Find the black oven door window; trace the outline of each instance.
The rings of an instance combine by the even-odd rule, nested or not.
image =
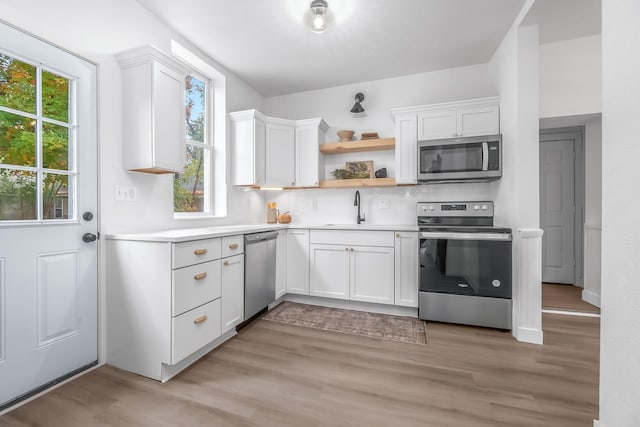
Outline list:
[[[420,243],[419,255],[420,271],[420,291],[504,298],[511,298],[511,242],[499,241],[431,239],[422,239]]]
[[[482,143],[468,143],[464,144],[427,146],[420,147],[420,160],[419,162],[421,174],[438,173],[463,172],[474,172],[483,170],[483,156]]]

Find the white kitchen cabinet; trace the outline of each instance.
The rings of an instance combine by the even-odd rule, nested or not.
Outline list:
[[[455,110],[443,110],[439,111],[427,111],[418,113],[417,118],[417,131],[419,140],[449,138],[457,136],[457,114]]]
[[[291,229],[287,231],[287,257],[286,262],[287,266],[286,287],[288,293],[309,295],[309,230],[295,229]]]
[[[418,307],[418,299],[419,281],[418,270],[419,272],[418,258],[419,242],[418,233],[414,232],[397,232],[395,236],[395,305],[411,307]]]
[[[295,187],[315,187],[319,186],[320,160],[319,144],[324,143],[326,132],[329,127],[325,121],[317,117],[317,119],[300,120],[296,121],[295,150]]]
[[[339,245],[330,245],[312,244],[310,247],[310,258],[309,263],[310,273],[309,294],[313,296],[344,299],[349,299],[350,267],[350,247]]]
[[[394,247],[377,247],[355,246],[350,249],[350,300],[387,304],[394,304]]]
[[[457,102],[455,103],[434,105],[423,111],[418,111],[418,140],[426,140],[459,137],[466,137],[499,134],[499,104],[497,98]]]
[[[244,272],[243,235],[200,239],[195,235],[189,240],[178,242],[167,240],[140,240],[135,235],[131,238],[107,239],[107,255],[110,261],[107,272],[107,305],[116,308],[107,312],[108,363],[125,370],[161,381],[167,380],[210,349],[232,336],[232,329],[244,319]]]
[[[186,69],[178,62],[151,46],[147,46],[118,54],[118,58],[122,71],[123,164],[127,170],[157,174],[183,172],[185,164],[185,109],[184,105]]]
[[[395,148],[396,184],[415,184],[417,181],[417,113],[408,113],[406,114],[400,114],[395,116],[395,127],[396,143]]]
[[[221,318],[222,334],[234,328],[243,321],[244,317],[244,255],[240,254],[223,259],[221,263],[221,281],[222,285]]]
[[[265,186],[278,186],[282,187],[295,185],[295,121],[277,119],[269,117],[266,118],[265,182]]]
[[[265,181],[266,173],[265,169],[266,165],[266,127],[265,116],[256,110],[249,110],[232,113],[230,113],[231,152],[232,164],[231,173],[233,185],[264,185]]]
[[[279,230],[278,233],[276,243],[276,290],[275,299],[282,297],[287,291],[286,283],[287,277],[287,230]]]
[[[310,234],[310,295],[387,304],[394,304],[394,233],[389,231],[319,230],[312,230]]]

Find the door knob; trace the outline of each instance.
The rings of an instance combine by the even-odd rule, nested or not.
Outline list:
[[[82,236],[82,240],[86,243],[89,243],[97,240],[97,236],[94,234],[90,233],[86,233]]]

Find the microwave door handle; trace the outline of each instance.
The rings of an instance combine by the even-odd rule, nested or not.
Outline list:
[[[488,146],[488,142],[484,141],[486,142],[482,142],[482,171],[488,171],[489,151]]]

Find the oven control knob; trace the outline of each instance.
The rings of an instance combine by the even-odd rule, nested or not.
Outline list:
[[[426,206],[422,206],[422,210],[425,211],[429,210],[428,209],[428,207]]]
[[[474,205],[474,210],[476,210],[476,211],[480,209],[480,205]]]
[[[435,211],[435,207],[432,205],[430,205],[429,208],[429,210],[433,211],[434,209]]]
[[[488,208],[488,206],[486,205],[482,205],[482,210],[487,210]]]
[[[501,286],[501,282],[499,280],[495,279],[492,282],[492,286],[496,288],[500,287]]]

